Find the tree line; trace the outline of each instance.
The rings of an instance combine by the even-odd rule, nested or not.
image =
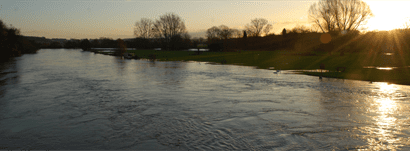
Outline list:
[[[31,53],[36,52],[39,48],[37,44],[22,37],[19,30],[13,27],[8,27],[1,19],[0,21],[0,61],[4,61],[7,60],[12,57],[16,57],[26,53]]]
[[[350,38],[358,32],[360,27],[373,15],[368,5],[364,2],[360,0],[322,0],[311,5],[308,12],[309,20],[314,24],[310,27],[302,26],[297,26],[289,30],[283,29],[282,35],[271,34],[272,26],[267,19],[261,18],[252,19],[250,23],[245,25],[243,30],[230,28],[225,25],[214,26],[206,30],[206,38],[208,46],[211,51],[228,51],[238,49],[288,49],[298,42],[302,35],[316,35],[319,33],[329,33],[334,40],[339,37]],[[150,19],[143,18],[135,23],[134,34],[136,37],[135,46],[141,48],[150,48],[159,46],[167,50],[175,50],[187,48],[193,44],[189,40],[189,35],[187,34],[185,25],[180,17],[172,13],[167,13],[154,21]],[[335,42],[328,44],[320,44],[314,49],[322,50],[326,48],[330,48]]]
[[[160,47],[165,50],[177,50],[186,49],[190,47],[190,42],[191,37],[187,32],[185,25],[182,19],[177,15],[172,13],[168,13],[161,16],[154,21],[150,19],[146,18],[142,18],[141,20],[136,22],[134,28],[134,34],[136,37],[135,43],[137,48],[145,48]]]
[[[322,0],[311,5],[308,12],[309,20],[313,23],[311,27],[301,26],[297,26],[292,29],[283,29],[282,33],[278,35],[271,33],[272,26],[267,19],[261,18],[252,19],[250,23],[246,24],[244,29],[237,29],[231,28],[225,25],[214,26],[206,30],[206,38],[192,38],[187,32],[184,21],[178,15],[171,13],[167,13],[154,20],[146,18],[143,18],[135,23],[134,30],[135,39],[129,41],[115,40],[110,38],[102,37],[96,40],[80,39],[73,39],[63,44],[56,42],[46,45],[33,44],[23,40],[17,40],[20,32],[14,28],[7,28],[1,21],[2,35],[1,33],[2,50],[8,50],[5,56],[17,56],[23,52],[28,52],[29,48],[23,48],[23,42],[32,50],[37,47],[44,48],[81,48],[85,50],[92,48],[119,48],[119,43],[128,48],[146,49],[161,48],[164,50],[178,50],[191,48],[195,48],[201,44],[206,44],[211,51],[259,50],[273,50],[277,49],[300,50],[318,50],[323,51],[346,46],[346,42],[353,43],[352,40],[356,41],[360,35],[359,28],[373,15],[368,5],[364,2],[360,0]],[[312,37],[319,39],[324,33],[329,34],[332,40],[325,43],[316,43],[312,44]]]

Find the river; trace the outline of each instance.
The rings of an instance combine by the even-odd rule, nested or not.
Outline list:
[[[244,66],[211,64],[203,62],[164,62],[144,60],[122,60],[121,58],[73,49],[43,49],[34,54],[28,54],[0,64],[0,149],[66,149],[70,150],[85,149],[138,149],[226,150],[353,150],[358,149],[381,150],[410,150],[410,111],[409,86],[382,83],[324,78],[320,81],[317,77],[295,74],[287,70],[275,75],[272,70],[259,69]]]

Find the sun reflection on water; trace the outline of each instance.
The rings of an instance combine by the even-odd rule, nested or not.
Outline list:
[[[397,89],[398,88],[394,86],[396,85],[390,84],[388,84],[384,82],[380,83],[377,83],[380,89],[380,93],[389,94],[390,94],[396,91]]]
[[[373,118],[374,124],[369,126],[365,128],[368,135],[367,140],[369,147],[369,149],[374,150],[396,150],[400,146],[402,139],[396,136],[401,133],[401,129],[399,120],[395,116],[398,111],[399,105],[396,101],[394,95],[398,89],[396,85],[384,83],[376,83],[379,89],[375,91],[377,95],[373,100],[371,105],[372,111],[374,115]]]

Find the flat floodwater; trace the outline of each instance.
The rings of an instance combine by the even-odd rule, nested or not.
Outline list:
[[[85,149],[127,149],[226,150],[353,150],[358,149],[381,150],[410,150],[410,109],[409,86],[381,83],[371,83],[363,81],[332,79],[295,74],[284,71],[275,75],[272,70],[257,69],[253,67],[209,64],[202,62],[164,62],[144,60],[122,60],[121,58],[73,49],[43,49],[35,54],[28,54],[0,64],[0,149],[66,149],[70,150]]]

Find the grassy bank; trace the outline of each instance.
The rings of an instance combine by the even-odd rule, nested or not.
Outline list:
[[[254,66],[263,69],[300,70],[306,70],[319,69],[320,65],[324,64],[326,70],[331,71],[326,73],[314,72],[299,72],[303,74],[318,76],[322,74],[325,77],[329,77],[360,80],[371,81],[380,81],[401,84],[410,84],[410,80],[406,78],[410,75],[408,68],[401,68],[410,66],[410,60],[407,54],[397,54],[387,55],[383,53],[346,53],[342,55],[339,53],[332,53],[334,54],[316,52],[304,53],[300,53],[284,51],[248,51],[226,52],[201,52],[199,55],[197,52],[183,51],[166,51],[144,50],[128,50],[129,53],[133,53],[139,57],[149,59],[155,56],[155,59],[162,61],[196,61],[211,62],[229,64],[238,64],[248,66]],[[401,67],[393,70],[379,70],[371,67]],[[345,68],[344,72],[336,72],[338,67],[342,67]],[[362,68],[364,67],[369,67],[371,68]]]

